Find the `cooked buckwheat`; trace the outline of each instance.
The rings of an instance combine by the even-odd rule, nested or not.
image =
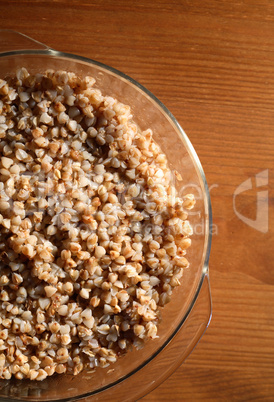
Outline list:
[[[132,119],[130,108],[109,96],[105,96],[94,87],[95,79],[88,77],[81,79],[71,72],[49,70],[42,74],[31,74],[22,67],[15,76],[0,80],[0,353],[0,377],[4,379],[14,377],[41,381],[55,373],[71,373],[76,375],[85,368],[106,367],[129,349],[130,345],[140,346],[147,338],[156,338],[160,307],[169,301],[174,287],[179,285],[183,271],[189,264],[184,255],[191,242],[189,236],[193,233],[185,210],[192,208],[195,202],[193,195],[188,195],[181,199],[176,196],[166,158],[152,138],[151,129],[141,132]]]

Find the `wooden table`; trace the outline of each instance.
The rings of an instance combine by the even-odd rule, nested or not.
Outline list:
[[[273,248],[274,88],[274,2],[270,0],[126,0],[81,0],[62,0],[46,1],[10,0],[0,2],[0,27],[14,29],[37,39],[56,49],[89,57],[110,65],[133,77],[153,92],[175,115],[189,136],[202,162],[211,192],[215,230],[210,263],[213,309],[212,321],[204,337],[190,357],[165,383],[145,397],[142,401],[227,401],[274,400],[274,253]],[[256,197],[266,196],[268,191],[269,213],[267,218],[266,202],[262,201],[264,209],[259,223],[252,223],[256,218]],[[235,196],[235,190],[247,179],[251,188]],[[266,180],[256,180],[261,187],[256,188],[255,176],[261,171]],[[268,217],[268,228],[263,223]]]

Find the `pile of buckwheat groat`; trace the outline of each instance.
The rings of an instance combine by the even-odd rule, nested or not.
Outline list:
[[[151,129],[141,132],[132,119],[130,107],[94,88],[95,79],[88,77],[82,79],[69,72],[48,70],[43,74],[31,74],[23,67],[12,77],[0,81],[0,378],[9,379],[14,375],[18,379],[42,380],[56,373],[78,374],[83,368],[106,367],[132,346],[140,347],[146,339],[156,337],[159,318],[159,309],[169,301],[174,287],[178,286],[185,267],[190,265],[184,255],[191,242],[189,237],[192,233],[186,210],[192,208],[195,202],[191,194],[181,199],[177,197],[166,157],[152,138]]]

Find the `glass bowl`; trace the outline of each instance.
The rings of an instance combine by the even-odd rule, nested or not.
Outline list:
[[[162,321],[159,327],[159,338],[147,342],[143,349],[130,351],[114,364],[104,369],[99,368],[92,372],[84,371],[77,376],[67,375],[57,375],[40,382],[24,380],[0,380],[0,401],[74,401],[80,399],[84,401],[129,401],[138,399],[160,384],[182,363],[194,348],[210,322],[211,314],[211,303],[208,268],[211,238],[211,209],[209,193],[204,173],[196,153],[188,138],[172,114],[154,95],[130,77],[110,67],[86,58],[56,51],[26,36],[13,31],[1,30],[0,35],[0,79],[12,73],[19,67],[23,66],[33,73],[44,72],[47,68],[71,71],[81,76],[90,75],[96,79],[96,86],[100,88],[103,94],[109,95],[131,106],[134,120],[142,130],[152,128],[155,139],[167,156],[170,169],[179,172],[183,178],[182,182],[176,181],[175,184],[180,196],[193,192],[196,198],[196,206],[190,213],[190,220],[193,227],[192,246],[187,253],[191,268],[185,269],[181,286],[174,290],[171,301],[162,310]]]

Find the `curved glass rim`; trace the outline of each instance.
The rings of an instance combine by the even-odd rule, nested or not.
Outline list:
[[[51,48],[47,48],[44,50],[18,50],[0,53],[0,58],[9,56],[24,55],[41,55],[58,57],[77,60],[78,61],[95,65],[109,71],[114,74],[128,81],[142,91],[156,103],[165,113],[171,120],[181,135],[184,144],[189,153],[193,158],[196,164],[204,186],[208,216],[207,239],[206,249],[204,263],[200,280],[192,300],[191,301],[185,315],[171,335],[166,340],[152,355],[136,368],[119,379],[97,390],[77,395],[76,398],[72,397],[60,399],[50,399],[49,402],[71,402],[80,399],[96,395],[116,385],[121,383],[149,364],[172,340],[181,328],[189,315],[197,299],[203,284],[204,278],[208,273],[209,269],[208,265],[211,247],[212,235],[212,210],[209,190],[205,176],[205,174],[198,156],[192,144],[187,135],[172,113],[169,110],[155,95],[145,87],[133,78],[114,68],[105,64],[89,58],[69,53],[58,51]],[[9,398],[9,400],[20,401],[28,401],[25,399],[13,398]],[[212,310],[206,327],[207,328],[211,320]],[[30,401],[35,401],[32,399],[27,399]],[[33,39],[26,36],[28,38],[33,40]]]

